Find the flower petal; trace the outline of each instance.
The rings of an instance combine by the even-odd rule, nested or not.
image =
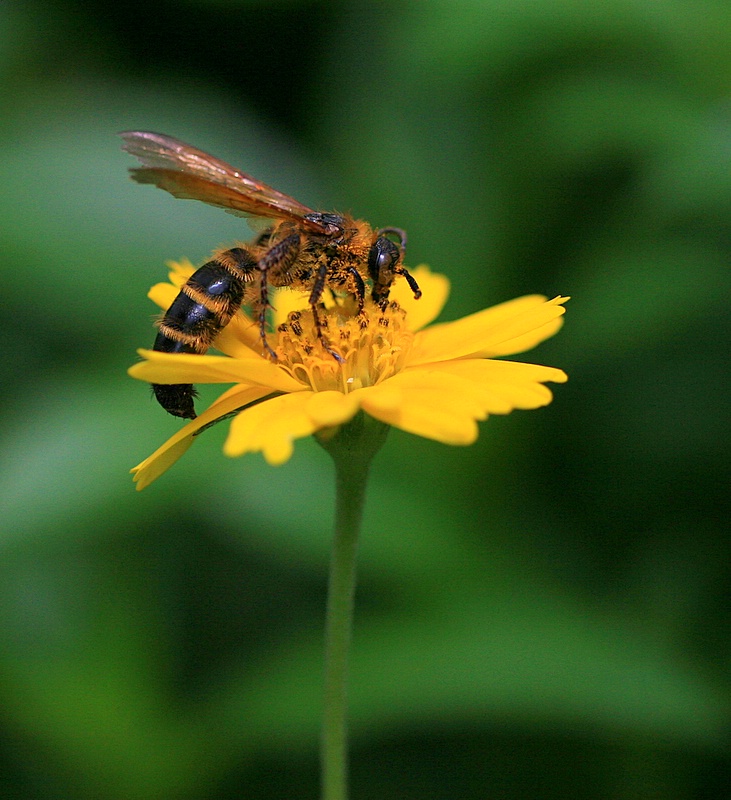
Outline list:
[[[474,442],[478,434],[476,420],[485,418],[480,392],[465,378],[429,370],[411,370],[397,375],[376,386],[363,389],[353,393],[359,397],[361,407],[372,416],[381,421],[415,434],[453,445],[466,445]]]
[[[174,384],[181,383],[227,383],[231,382],[257,385],[269,387],[270,391],[294,392],[301,391],[305,387],[273,363],[261,358],[234,359],[226,356],[214,356],[194,354],[173,354],[141,349],[137,352],[147,360],[132,366],[128,371],[132,377],[152,383]]]
[[[207,409],[196,418],[178,431],[151,455],[131,470],[134,476],[138,491],[144,489],[172,466],[187,450],[192,444],[197,433],[205,426],[245,405],[266,396],[271,390],[264,387],[244,387],[237,386],[222,395]]]
[[[287,462],[293,453],[294,440],[308,436],[318,430],[343,423],[353,417],[360,407],[357,399],[332,391],[318,393],[304,391],[293,394],[278,396],[243,411],[233,419],[224,448],[225,455],[238,456],[248,452],[261,451],[269,464],[278,465]]]
[[[161,308],[166,311],[170,306],[182,287],[196,270],[189,260],[183,258],[180,262],[168,261],[167,263],[170,268],[170,272],[168,274],[169,282],[155,284],[149,291],[147,296]]]
[[[560,326],[558,319],[564,312],[563,304],[568,298],[559,297],[547,301],[545,297],[538,295],[531,295],[512,300],[452,322],[433,326],[416,334],[408,362],[410,366],[473,356],[486,357],[511,354],[533,346],[557,331]]]
[[[288,315],[292,312],[299,311],[310,307],[309,300],[311,292],[307,291],[294,290],[288,287],[283,287],[272,293],[271,301],[273,308],[273,317],[272,324],[274,329],[287,321]],[[329,301],[329,293],[326,293],[325,299]]]
[[[234,457],[249,452],[262,451],[269,464],[281,464],[289,460],[293,451],[293,439],[306,437],[316,430],[317,426],[307,413],[307,405],[313,394],[310,390],[297,393],[278,396],[243,411],[232,420],[228,437],[224,445],[224,454]]]
[[[552,401],[552,392],[543,384],[548,381],[564,384],[568,378],[562,370],[545,366],[519,362],[478,359],[464,359],[448,362],[442,362],[429,368],[430,372],[459,377],[470,382],[478,393],[485,414],[505,414],[515,409],[531,409],[546,405]],[[416,370],[426,369],[422,367]]]
[[[405,278],[401,277],[396,280],[389,294],[389,298],[398,302],[407,314],[406,320],[408,328],[413,331],[419,330],[433,321],[441,312],[449,295],[450,285],[448,278],[438,273],[434,273],[425,265],[420,265],[411,271],[422,292],[422,297],[416,300]]]
[[[181,438],[178,434],[169,440],[150,456],[129,471],[133,474],[133,480],[136,484],[137,491],[141,491],[158,478],[183,456],[194,442],[194,436],[191,432]]]
[[[244,312],[239,311],[231,320],[227,326],[222,330],[214,340],[213,347],[217,350],[232,358],[239,359],[262,359],[263,348],[258,324],[253,321]]]
[[[171,271],[168,273],[169,281],[179,289],[190,278],[197,268],[188,258],[182,258],[180,261],[170,260],[166,262]]]
[[[488,358],[510,355],[524,352],[531,349],[552,336],[560,330],[564,323],[563,314],[565,310],[559,306],[559,315],[546,323],[521,334],[508,338],[501,342],[495,342],[485,348],[472,353],[469,357]],[[564,303],[569,298],[563,298]]]
[[[338,391],[322,391],[312,394],[307,406],[307,412],[311,420],[317,425],[317,429],[336,426],[344,423],[352,418],[360,408],[360,404],[358,398],[352,394],[344,394]]]
[[[147,295],[150,299],[164,311],[168,309],[179,292],[179,289],[169,283],[162,282],[152,286]]]

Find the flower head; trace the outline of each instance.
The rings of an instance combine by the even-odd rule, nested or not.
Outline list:
[[[275,329],[269,340],[277,356],[276,362],[261,355],[258,326],[242,312],[218,335],[214,345],[223,355],[173,354],[140,349],[145,360],[129,369],[132,377],[158,384],[234,383],[195,419],[132,470],[138,489],[146,487],[181,457],[201,431],[223,418],[232,417],[224,452],[231,457],[260,450],[269,464],[282,464],[291,457],[295,440],[315,433],[327,435],[362,411],[385,424],[451,445],[471,445],[478,436],[477,422],[490,415],[547,405],[553,397],[545,382],[565,382],[568,376],[557,368],[495,359],[530,349],[559,330],[567,297],[549,300],[539,295],[524,296],[455,321],[426,327],[441,311],[450,289],[446,278],[420,266],[413,273],[424,295],[417,302],[403,279],[394,284],[387,309],[367,301],[364,314],[349,297],[333,301],[319,319],[331,348],[341,356],[336,360],[317,336],[306,295],[283,288],[275,297]],[[194,271],[190,263],[172,264],[170,283],[154,285],[149,296],[164,309],[169,307],[180,287]]]

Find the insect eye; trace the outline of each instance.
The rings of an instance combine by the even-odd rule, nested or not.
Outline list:
[[[381,270],[392,267],[398,259],[398,251],[390,251],[388,252],[383,252],[379,253],[378,260],[378,265]]]
[[[378,238],[370,250],[368,264],[369,274],[374,283],[379,284],[390,284],[393,278],[393,269],[398,262],[400,255],[400,250],[392,241],[383,236]]]

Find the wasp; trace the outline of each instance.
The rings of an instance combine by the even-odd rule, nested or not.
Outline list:
[[[278,358],[268,342],[266,328],[269,288],[287,286],[308,292],[317,338],[336,361],[342,358],[326,341],[320,316],[321,304],[326,289],[336,295],[345,294],[355,297],[359,314],[363,315],[367,295],[383,308],[387,304],[390,288],[397,275],[405,277],[416,299],[422,295],[417,283],[402,264],[407,236],[401,229],[389,227],[373,230],[368,223],[342,214],[317,212],[222,161],[171,136],[145,131],[121,132],[124,150],[137,158],[143,166],[130,169],[131,177],[140,184],[153,184],[178,198],[198,200],[233,214],[272,220],[266,229],[249,243],[218,251],[191,276],[160,321],[153,350],[172,353],[205,353],[243,304],[249,305],[258,324],[263,353],[273,360]],[[176,417],[195,419],[194,386],[153,384],[154,394],[164,409]]]

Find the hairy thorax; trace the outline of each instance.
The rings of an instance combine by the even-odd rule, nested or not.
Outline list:
[[[288,286],[310,292],[324,277],[324,284],[333,290],[353,293],[357,292],[356,279],[353,270],[357,271],[363,282],[368,280],[368,255],[375,238],[372,228],[365,221],[355,220],[348,216],[327,215],[337,221],[338,229],[331,235],[312,233],[289,221],[284,221],[275,226],[270,233],[261,239],[257,255],[261,257],[279,243],[285,242],[291,238],[299,237],[297,253],[290,263],[285,262],[270,271],[267,280],[273,286]]]

